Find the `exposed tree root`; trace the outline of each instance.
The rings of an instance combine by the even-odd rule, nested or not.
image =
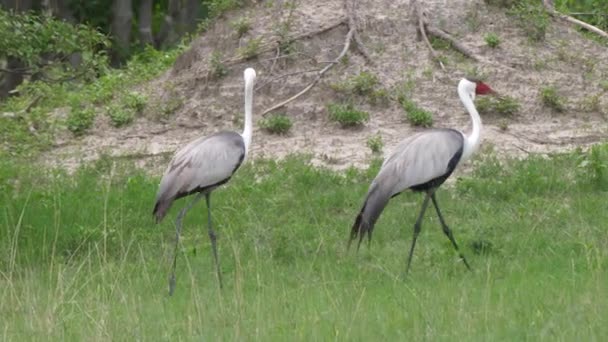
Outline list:
[[[448,41],[453,49],[459,52],[465,56],[478,62],[484,60],[473,52],[454,38],[454,37],[447,32],[434,26],[428,22],[426,12],[422,10],[417,0],[411,0],[410,4],[413,9],[414,16],[417,24],[417,32],[419,39],[422,38],[425,42],[434,60],[440,65],[444,71],[445,67],[442,62],[439,55],[432,46],[428,38],[429,35],[433,37],[442,39]]]
[[[298,93],[287,99],[279,103],[272,106],[261,113],[262,116],[266,115],[266,114],[284,106],[290,102],[298,98],[309,91],[311,89],[320,81],[324,74],[342,59],[346,54],[349,49],[353,36],[356,31],[354,27],[351,27],[348,32],[345,39],[345,43],[343,48],[341,52],[332,63],[328,63],[323,69],[321,69],[315,78],[311,83]]]
[[[351,43],[354,41],[358,51],[369,64],[373,63],[371,58],[365,47],[359,37],[357,31],[357,27],[355,18],[354,1],[352,0],[345,0],[345,7],[348,17],[347,25],[349,29],[348,33],[346,34],[344,46],[340,54],[332,61],[319,71],[316,77],[306,87],[296,94],[287,99],[265,110],[260,114],[263,116],[277,109],[282,107],[303,95],[311,89],[322,79],[323,75],[342,59],[346,54],[351,46]]]
[[[608,39],[608,33],[592,25],[572,17],[561,13],[555,10],[552,0],[543,0],[543,3],[549,14],[553,16],[561,19],[585,29],[591,32],[593,32],[607,39]]]

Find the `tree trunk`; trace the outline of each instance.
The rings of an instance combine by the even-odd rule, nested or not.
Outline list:
[[[176,42],[179,37],[176,31],[176,24],[179,19],[181,5],[179,0],[169,0],[168,5],[168,9],[164,17],[157,39],[157,46],[162,47],[169,46]]]
[[[138,27],[140,43],[143,45],[153,45],[154,41],[152,31],[152,8],[153,4],[152,0],[141,0],[138,12]]]
[[[132,0],[114,0],[112,10],[113,16],[111,26],[111,32],[114,42],[111,55],[112,57],[112,64],[115,66],[120,65],[121,63],[128,54],[130,41],[131,27],[133,14],[132,9]]]

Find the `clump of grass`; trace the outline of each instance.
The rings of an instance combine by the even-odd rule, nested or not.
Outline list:
[[[500,42],[500,38],[494,33],[487,33],[484,37],[484,39],[487,45],[491,48],[496,48],[499,46]]]
[[[604,91],[608,91],[608,80],[603,80],[599,82],[599,84],[600,88]]]
[[[578,161],[578,182],[581,184],[587,184],[602,189],[608,188],[608,144],[595,144],[587,152],[582,154]]]
[[[231,21],[231,25],[235,31],[236,34],[239,38],[246,34],[251,28],[251,24],[248,18],[244,17],[242,17],[237,20],[232,22]]]
[[[369,95],[374,89],[379,82],[377,76],[369,72],[363,71],[358,75],[352,78],[351,83],[352,90],[357,94],[362,95]]]
[[[293,124],[291,119],[287,115],[280,113],[276,113],[278,114],[273,114],[268,117],[261,119],[258,123],[260,127],[269,132],[273,134],[284,134],[288,132],[291,128]]]
[[[539,42],[544,40],[545,38],[547,28],[550,22],[550,18],[545,9],[540,1],[522,0],[516,3],[509,9],[508,13],[516,18],[519,26],[532,42]]]
[[[329,119],[332,121],[337,122],[343,127],[351,127],[363,125],[369,118],[369,113],[356,109],[352,103],[349,102],[345,103],[330,103],[327,107],[329,114]]]
[[[214,51],[211,56],[210,61],[210,66],[211,74],[214,78],[218,79],[223,77],[227,75],[228,71],[226,66],[225,65],[222,61],[222,55],[218,51]]]
[[[375,105],[388,105],[390,98],[389,92],[385,89],[383,88],[381,89],[376,89],[371,92],[368,96],[368,97],[370,104]]]
[[[260,38],[250,39],[249,41],[245,46],[241,47],[238,51],[241,56],[246,59],[250,59],[255,57],[259,54],[259,50],[261,45],[262,39]]]
[[[432,36],[428,38],[431,44],[431,45],[434,49],[441,50],[447,50],[451,49],[451,42],[447,40],[443,39]]]
[[[368,137],[366,144],[374,154],[378,154],[382,153],[383,145],[384,147],[382,137],[378,132],[378,134]]]
[[[330,87],[336,91],[344,94],[348,96],[353,95],[366,97],[372,105],[381,104],[387,104],[390,97],[386,89],[378,87],[380,83],[378,78],[374,73],[363,71],[358,74],[338,83],[331,84]]]
[[[600,92],[599,94],[589,95],[582,99],[581,108],[582,110],[588,112],[601,112],[600,96]]]
[[[543,104],[544,105],[558,112],[563,112],[565,109],[565,100],[558,92],[556,87],[552,86],[542,87],[540,94],[540,97]]]
[[[419,107],[418,105],[409,99],[401,99],[400,102],[406,114],[406,118],[411,124],[415,126],[426,127],[431,127],[433,123],[432,113]]]
[[[512,6],[520,0],[484,0],[486,4],[500,7],[507,8]]]
[[[476,107],[480,114],[486,114],[497,113],[503,116],[511,116],[515,114],[519,111],[520,107],[519,102],[515,99],[509,96],[494,97],[489,96],[485,97],[480,97],[476,102]]]
[[[68,130],[78,136],[83,135],[92,125],[96,114],[94,108],[82,108],[78,106],[72,106],[66,122]]]

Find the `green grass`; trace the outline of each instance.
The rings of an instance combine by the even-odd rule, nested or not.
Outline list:
[[[405,112],[406,117],[409,122],[414,126],[427,127],[431,127],[433,123],[432,113],[418,106],[416,103],[409,99],[401,98],[400,103]]]
[[[352,103],[348,102],[349,103],[331,103],[327,105],[327,109],[329,114],[329,119],[332,121],[337,122],[343,127],[354,127],[362,125],[369,120],[369,113],[357,109]]]
[[[544,106],[548,107],[557,112],[561,112],[565,111],[565,107],[566,99],[558,93],[559,92],[555,86],[546,86],[541,88],[540,95],[540,99]]]
[[[490,32],[491,33],[487,33],[484,37],[484,40],[489,47],[492,48],[496,48],[498,47],[500,43],[500,39],[499,36],[494,33]]]
[[[260,119],[258,122],[259,126],[270,133],[275,134],[286,134],[291,128],[293,124],[291,118],[285,114],[281,113],[270,114],[267,118]]]
[[[342,174],[312,167],[304,158],[289,158],[281,162],[259,160],[245,164],[228,185],[217,190],[212,197],[225,289],[218,290],[205,226],[206,218],[204,204],[197,205],[186,218],[178,262],[178,279],[175,297],[167,298],[167,279],[175,216],[186,200],[179,200],[161,225],[153,224],[151,210],[158,180],[128,166],[115,166],[107,158],[72,175],[0,161],[0,329],[4,340],[453,340],[455,335],[460,340],[601,340],[608,331],[608,252],[606,234],[608,176],[605,171],[605,146],[589,155],[577,152],[567,155],[500,162],[493,157],[480,158],[472,175],[460,178],[453,186],[440,189],[437,196],[446,219],[474,270],[471,274],[458,260],[431,209],[427,212],[408,278],[403,275],[415,217],[423,200],[420,194],[406,193],[392,199],[377,224],[371,249],[365,244],[358,253],[345,250],[349,230],[378,164],[365,171],[348,170]]]
[[[511,116],[519,112],[521,107],[519,103],[515,98],[508,96],[495,97],[491,96],[485,96],[487,97],[480,96],[476,101],[476,106],[480,114],[492,114],[496,113],[502,116]]]

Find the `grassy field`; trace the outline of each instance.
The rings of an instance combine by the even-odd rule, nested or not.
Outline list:
[[[447,220],[475,272],[468,272],[443,234],[433,210],[427,212],[409,276],[403,276],[414,220],[422,199],[421,195],[408,193],[393,199],[378,223],[371,246],[363,245],[359,253],[346,250],[347,235],[367,188],[378,167],[376,162],[368,170],[339,173],[310,167],[303,156],[279,162],[260,160],[249,162],[230,183],[212,196],[225,288],[219,291],[205,227],[206,211],[202,202],[185,219],[183,244],[179,254],[176,295],[167,297],[169,259],[174,231],[173,218],[184,201],[179,201],[162,224],[154,225],[151,212],[158,179],[105,159],[72,175],[22,166],[18,163],[0,162],[0,339],[7,341],[38,340],[263,340],[460,340],[464,341],[531,340],[601,340],[608,335],[608,177],[605,173],[606,146],[589,153],[578,152],[546,158],[534,157],[521,161],[499,161],[490,155],[478,158],[474,172],[437,193]]]

